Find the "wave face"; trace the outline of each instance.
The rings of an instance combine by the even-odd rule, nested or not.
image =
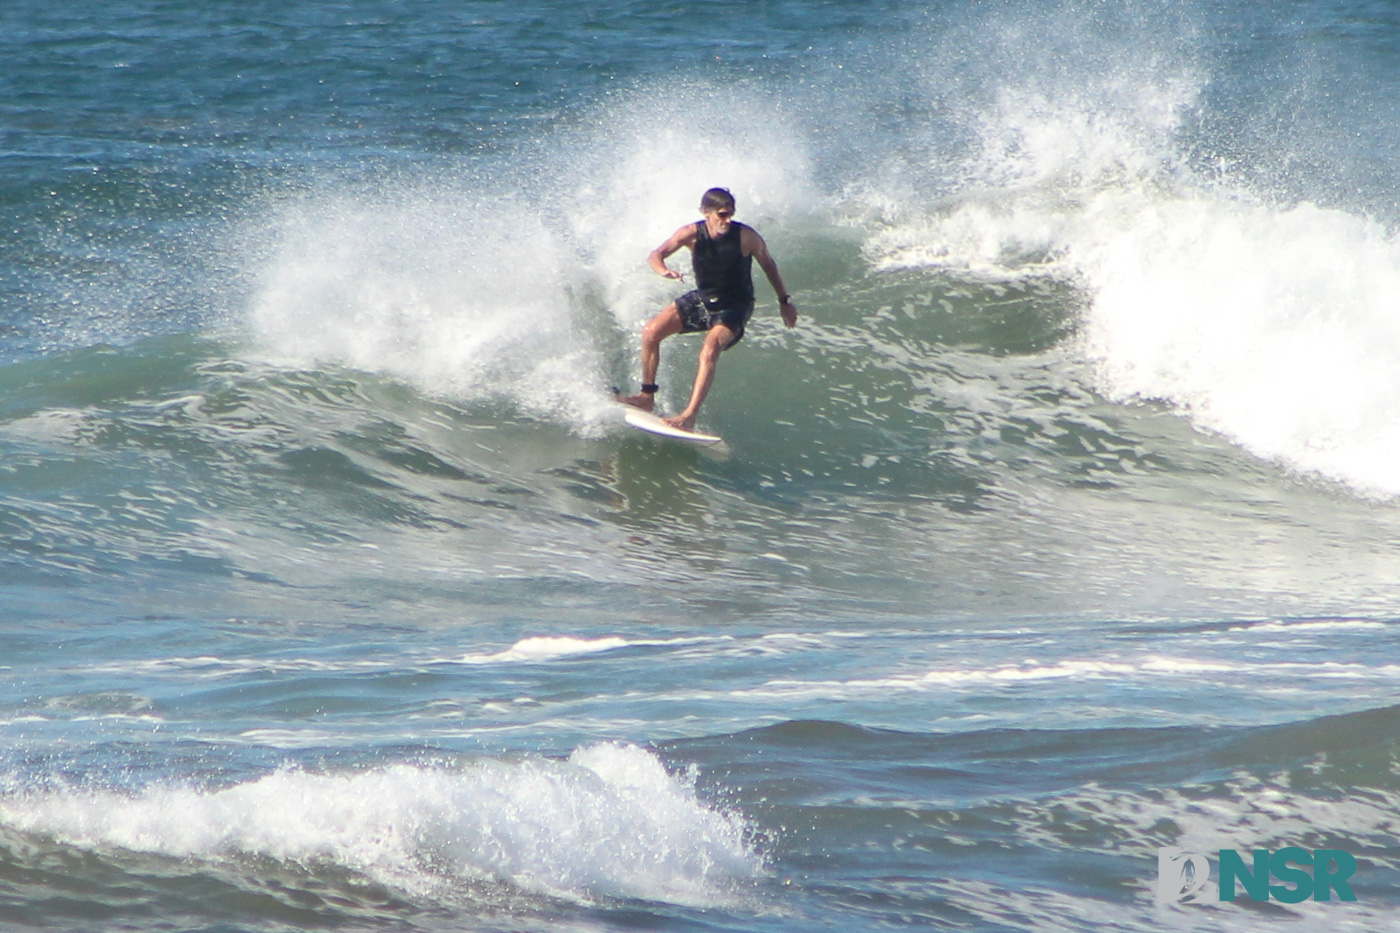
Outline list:
[[[77,20],[52,4],[11,0],[0,30],[0,677],[0,925],[8,928],[801,931],[816,927],[1113,930],[1391,928],[1396,907],[1396,610],[1400,336],[1390,307],[1400,269],[1396,17],[1385,4],[855,2],[676,5],[459,2],[209,5],[117,0]],[[783,329],[765,283],[744,343],[725,355],[700,423],[726,437],[727,460],[654,441],[620,425],[609,387],[637,384],[640,327],[683,287],[650,273],[644,257],[722,184],[770,245],[803,316]],[[1280,847],[1341,848],[1357,856],[1356,903],[1155,906],[1156,850]],[[663,349],[660,405],[674,411],[688,398],[698,344],[678,337]]]
[[[1049,278],[1073,287],[1082,301],[1077,352],[1091,369],[1094,390],[1115,401],[1161,400],[1184,414],[1199,428],[1224,436],[1256,455],[1298,471],[1344,482],[1363,494],[1394,495],[1398,482],[1392,470],[1395,333],[1384,301],[1400,268],[1392,216],[1375,208],[1393,189],[1372,153],[1356,152],[1310,123],[1313,114],[1278,115],[1286,101],[1326,98],[1341,78],[1318,62],[1278,88],[1243,80],[1222,93],[1216,59],[1225,53],[1189,26],[1165,34],[1132,15],[1098,13],[1100,30],[1085,30],[1085,10],[1073,6],[1035,21],[1044,31],[1030,38],[1024,20],[991,24],[992,39],[941,61],[988,77],[976,115],[963,128],[971,140],[959,166],[963,175],[941,203],[900,203],[895,221],[866,244],[875,267],[933,269],[1013,283]],[[1355,180],[1351,192],[1288,163],[1306,148],[1309,170],[1325,166]],[[1371,120],[1386,105],[1364,94],[1342,108],[1348,116]],[[1017,56],[1030,56],[1026,67],[999,71]]]
[[[658,759],[636,746],[601,745],[578,749],[565,761],[475,761],[463,768],[398,764],[349,773],[321,774],[284,770],[226,788],[148,787],[138,794],[73,788],[25,792],[5,800],[0,820],[7,829],[95,852],[149,854],[236,869],[260,857],[318,872],[329,866],[417,896],[453,898],[485,885],[498,898],[517,892],[586,902],[598,898],[642,898],[702,905],[721,903],[734,886],[757,876],[761,864],[746,842],[743,820],[699,804],[687,784],[668,774]]]

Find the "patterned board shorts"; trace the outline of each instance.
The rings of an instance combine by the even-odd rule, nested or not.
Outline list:
[[[745,326],[754,309],[753,301],[737,305],[731,304],[726,306],[718,294],[710,291],[694,290],[678,297],[675,302],[682,321],[682,333],[706,332],[718,323],[723,323],[734,331],[734,337],[723,349],[727,349],[738,343],[743,336]]]

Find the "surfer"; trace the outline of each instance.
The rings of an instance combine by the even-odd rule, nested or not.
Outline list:
[[[737,202],[727,189],[713,187],[703,194],[700,209],[705,219],[682,226],[648,256],[649,268],[666,278],[684,282],[684,274],[666,266],[666,260],[683,247],[691,250],[696,290],[685,293],[663,309],[643,329],[641,350],[642,382],[640,393],[619,400],[649,412],[653,410],[661,342],[674,334],[706,333],[699,355],[699,363],[688,405],[677,415],[662,419],[672,426],[692,432],[696,416],[713,383],[719,354],[739,342],[756,303],[751,268],[756,258],[779,299],[781,317],[788,328],[796,325],[798,313],[762,237],[752,228],[733,220]]]

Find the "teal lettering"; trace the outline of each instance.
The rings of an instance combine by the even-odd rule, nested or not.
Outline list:
[[[1248,896],[1255,901],[1264,902],[1268,900],[1269,851],[1265,849],[1253,849],[1253,873],[1248,870],[1238,852],[1232,849],[1223,849],[1218,851],[1219,861],[1219,901],[1235,901],[1235,884],[1237,877],[1243,885]]]
[[[1315,884],[1314,901],[1330,901],[1330,889],[1335,886],[1339,899],[1345,901],[1355,901],[1356,897],[1346,879],[1351,877],[1358,868],[1354,856],[1342,850],[1328,849],[1317,849],[1314,854],[1314,878]],[[1333,872],[1329,870],[1334,860],[1337,870]]]
[[[1285,847],[1274,852],[1269,861],[1269,868],[1273,876],[1284,883],[1269,886],[1269,891],[1276,900],[1290,904],[1302,902],[1312,896],[1314,884],[1313,877],[1300,866],[1313,866],[1313,855],[1306,850],[1298,847]],[[1296,862],[1299,867],[1289,867],[1289,862]],[[1285,886],[1291,882],[1296,886],[1291,889]]]

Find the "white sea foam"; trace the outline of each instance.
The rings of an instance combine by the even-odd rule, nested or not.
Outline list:
[[[984,668],[941,669],[882,677],[841,680],[773,679],[757,687],[728,694],[733,698],[842,699],[891,691],[926,691],[994,689],[1025,683],[1056,681],[1104,681],[1126,683],[1211,676],[1233,683],[1242,678],[1281,678],[1345,680],[1362,684],[1374,681],[1385,682],[1400,678],[1400,664],[1373,665],[1333,662],[1305,662],[1258,663],[1150,655],[1142,658],[1117,660],[1075,659],[1044,663],[1029,659],[1021,663]]]
[[[449,892],[454,882],[498,882],[531,892],[580,900],[602,897],[634,897],[702,905],[720,902],[762,871],[761,860],[747,842],[744,819],[700,802],[687,778],[670,775],[656,756],[636,746],[605,744],[578,749],[568,760],[487,760],[456,768],[402,764],[349,773],[313,773],[288,769],[221,790],[186,787],[152,787],[134,796],[107,790],[63,789],[9,793],[0,799],[0,826],[49,835],[79,848],[136,850],[184,858],[220,860],[253,854],[306,865],[331,864],[413,892]]]
[[[1345,629],[1371,629],[1382,630],[1390,627],[1389,623],[1372,620],[1338,618],[1340,619],[1322,619],[1256,622],[1231,627],[1230,631],[1271,632],[1283,632],[1287,633],[1323,631]]]
[[[629,647],[682,647],[714,643],[728,643],[734,640],[731,636],[697,636],[662,639],[626,639],[619,636],[608,636],[597,638],[580,638],[569,636],[532,636],[519,640],[507,649],[493,652],[472,652],[457,658],[436,660],[432,663],[486,664],[540,662],[601,653]]]
[[[941,200],[905,209],[867,239],[867,255],[876,268],[939,267],[961,275],[997,278],[1052,276],[1078,284],[1085,297],[1081,348],[1101,392],[1116,400],[1166,400],[1204,429],[1226,436],[1257,456],[1348,484],[1364,494],[1400,495],[1400,318],[1393,313],[1393,296],[1400,287],[1400,236],[1365,215],[1303,201],[1275,203],[1200,167],[1189,168],[1189,118],[1208,77],[1191,64],[1155,61],[1151,50],[1104,56],[1100,73],[1076,73],[1073,80],[1030,72],[1003,79],[970,129],[982,142],[963,168],[965,189]]]
[[[583,639],[564,636],[557,637],[537,636],[520,640],[509,648],[499,652],[468,654],[457,659],[457,663],[476,664],[487,664],[517,662],[537,662],[609,651],[632,644],[625,639],[616,636],[593,639]]]
[[[358,672],[389,669],[393,666],[391,662],[374,660],[336,661],[302,658],[223,658],[215,656],[196,656],[114,661],[82,666],[74,671],[83,674],[127,674],[148,677],[173,676],[188,679],[213,679],[259,673],[325,673]]]
[[[645,266],[647,253],[687,220],[697,219],[700,196],[708,186],[730,186],[738,197],[742,218],[754,223],[814,201],[799,135],[775,102],[730,88],[679,83],[613,99],[581,130],[550,136],[477,175],[408,181],[374,190],[341,190],[276,207],[268,223],[273,235],[249,317],[265,353],[289,365],[339,364],[401,378],[429,391],[468,401],[498,401],[589,435],[604,432],[612,422],[608,385],[619,378],[608,356],[624,343],[627,364],[633,364],[638,326],[678,293],[678,284],[657,277]],[[695,127],[724,127],[710,139]],[[675,268],[690,275],[683,256]]]
[[[263,284],[251,313],[256,333],[270,353],[295,365],[329,362],[400,377],[428,390],[471,400],[504,400],[540,417],[556,417],[582,427],[596,422],[602,407],[603,374],[599,356],[574,326],[562,243],[533,210],[518,200],[443,187],[435,190],[343,194],[283,209],[274,258],[263,273]],[[578,390],[592,386],[597,391],[594,400]]]
[[[595,128],[583,139],[570,140],[572,171],[559,179],[560,197],[581,208],[570,212],[568,221],[576,242],[585,250],[607,292],[609,304],[619,324],[629,329],[652,315],[677,292],[677,283],[657,278],[645,265],[646,254],[684,223],[699,218],[698,203],[704,190],[715,185],[730,188],[736,197],[741,220],[761,227],[767,219],[803,214],[819,203],[803,133],[779,101],[756,89],[676,82],[622,97],[601,110]],[[670,261],[674,269],[691,275],[685,253]]]
[[[1400,242],[1371,220],[1306,204],[1283,210],[1199,197],[1163,201],[1128,213],[1116,207],[1106,233],[1076,244],[1073,254],[1094,296],[1086,340],[1103,388],[1114,397],[1170,399],[1202,426],[1231,437],[1255,453],[1377,493],[1400,494],[1400,422],[1393,416],[1400,398],[1400,323],[1392,312],[1391,297],[1400,285]]]

